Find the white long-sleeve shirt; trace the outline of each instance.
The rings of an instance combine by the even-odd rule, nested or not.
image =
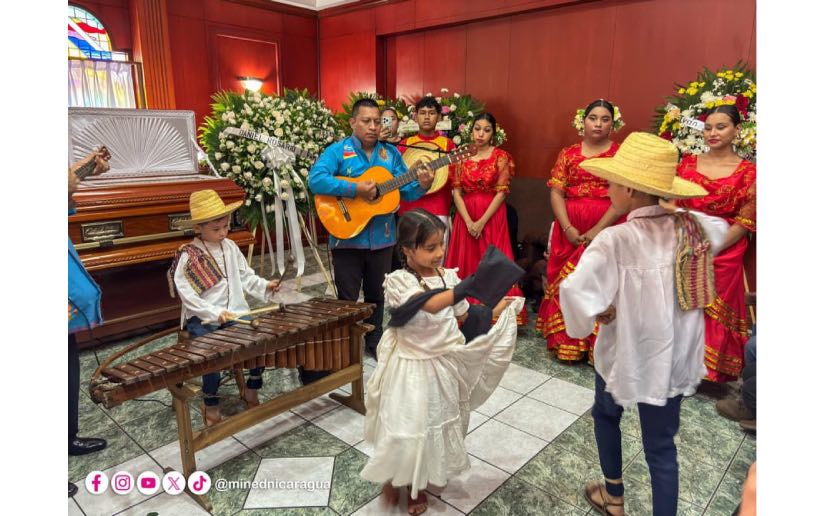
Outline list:
[[[627,406],[640,402],[658,406],[664,406],[668,398],[678,395],[692,395],[707,372],[704,363],[704,315],[702,309],[683,311],[676,300],[675,275],[675,256],[677,237],[674,217],[642,218],[665,214],[665,210],[658,205],[640,208],[629,212],[626,223],[604,229],[585,250],[574,272],[560,284],[560,302],[567,333],[574,338],[584,338],[592,332],[596,317],[612,304],[616,310],[616,320],[600,327],[594,351],[595,369],[605,379],[606,389],[618,405]],[[705,231],[714,253],[719,250],[729,226],[723,219],[693,212]]]
[[[219,282],[198,296],[183,274],[189,258],[187,253],[182,254],[175,270],[174,280],[177,291],[182,303],[182,316],[181,327],[185,326],[185,321],[194,315],[203,320],[216,321],[224,310],[237,314],[250,309],[243,293],[247,293],[264,302],[271,302],[273,298],[267,297],[266,290],[268,281],[256,275],[253,269],[249,267],[241,251],[233,240],[226,238],[220,243],[207,243],[197,238],[191,243],[204,251],[210,252],[224,276]]]

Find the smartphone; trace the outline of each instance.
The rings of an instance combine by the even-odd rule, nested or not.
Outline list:
[[[382,119],[382,127],[391,130],[393,121],[392,117],[387,116],[383,116]]]

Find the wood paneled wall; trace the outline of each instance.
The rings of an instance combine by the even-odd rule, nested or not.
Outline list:
[[[441,87],[468,93],[483,99],[510,136],[504,148],[513,154],[517,165],[510,199],[520,214],[520,233],[548,231],[551,218],[548,189],[544,185],[560,149],[580,139],[570,124],[575,110],[596,98],[605,97],[620,106],[627,125],[615,138],[620,141],[629,131],[649,129],[654,107],[662,103],[676,81],[690,81],[702,67],[732,66],[740,59],[755,67],[755,0],[601,0],[597,1],[457,0],[405,0],[368,7],[361,6],[320,14],[321,94],[330,106],[340,106],[349,90],[385,90],[388,95],[417,97],[429,91],[437,95]],[[375,65],[375,48],[386,48],[386,66]],[[332,60],[326,52],[335,52]]]
[[[195,111],[197,125],[210,113],[211,94],[222,89],[242,90],[238,76],[252,76],[264,78],[263,92],[272,92],[284,87],[306,89],[318,95],[318,23],[317,14],[309,10],[290,7],[265,0],[166,0],[166,6],[172,67],[172,81],[176,109],[187,109]],[[76,4],[93,12],[112,33],[114,46],[119,50],[132,50],[132,21],[129,11],[129,0],[76,0]]]

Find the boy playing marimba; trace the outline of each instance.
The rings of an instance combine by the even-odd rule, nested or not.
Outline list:
[[[280,280],[266,280],[256,275],[233,240],[228,238],[231,213],[241,206],[242,201],[226,205],[214,190],[200,190],[192,193],[190,197],[191,223],[197,235],[191,243],[183,245],[178,251],[168,273],[171,290],[172,282],[182,302],[181,328],[185,327],[192,337],[198,337],[234,323],[237,314],[250,311],[244,295],[249,294],[263,302],[272,302],[274,294],[280,287]],[[204,411],[205,425],[210,426],[220,422],[218,389],[220,380],[220,372],[203,375]],[[258,405],[258,390],[262,385],[262,374],[264,367],[250,369],[244,396],[248,407]]]

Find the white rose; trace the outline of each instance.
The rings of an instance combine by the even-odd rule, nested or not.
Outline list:
[[[222,171],[226,171],[229,170],[230,166],[228,163],[224,162],[225,163],[221,163],[220,167]]]
[[[275,130],[275,136],[279,138],[283,136],[284,133],[283,129],[280,128],[280,127]]]
[[[241,167],[237,165],[233,165],[231,168],[232,168],[232,172],[237,174],[241,172]]]
[[[268,177],[264,177],[262,181],[262,184],[266,187],[267,187],[271,186],[272,182],[272,180]]]
[[[223,153],[219,152],[216,152],[214,156],[215,158],[215,159],[219,160],[223,157]]]
[[[249,130],[250,128],[250,126],[246,120],[244,120],[241,125],[240,128],[242,130]]]
[[[251,172],[248,171],[243,174],[244,178],[249,179],[251,179],[253,176]]]
[[[458,107],[454,104],[451,104],[449,107],[450,111],[455,111],[457,108]]]
[[[297,198],[299,199],[303,199],[307,196],[306,195],[303,191],[301,191],[297,194]]]
[[[285,192],[283,192],[280,196],[281,199],[285,201],[287,201],[289,198],[288,194]]]
[[[469,117],[473,117],[474,115],[472,111],[468,111],[467,114]]]
[[[257,148],[255,144],[253,143],[249,143],[246,148],[247,152],[251,153],[255,152]]]
[[[455,135],[452,140],[457,145],[459,145],[461,143],[461,139],[460,135]]]
[[[283,188],[287,188],[289,187],[289,183],[287,180],[283,179],[281,180],[280,181],[280,186]]]
[[[454,98],[458,98],[461,96],[457,93],[454,93]]]
[[[260,194],[255,195],[255,200],[259,202],[262,201],[262,194],[258,193]]]
[[[231,150],[232,149],[235,147],[235,143],[231,140],[227,140],[226,143],[226,148]]]
[[[260,161],[255,161],[253,165],[257,170],[260,170],[264,168],[264,163]]]
[[[301,168],[300,170],[300,174],[305,177],[309,176],[308,175],[308,170],[305,168]]]
[[[244,206],[251,206],[251,201],[250,199],[246,199],[244,204],[246,205]]]

